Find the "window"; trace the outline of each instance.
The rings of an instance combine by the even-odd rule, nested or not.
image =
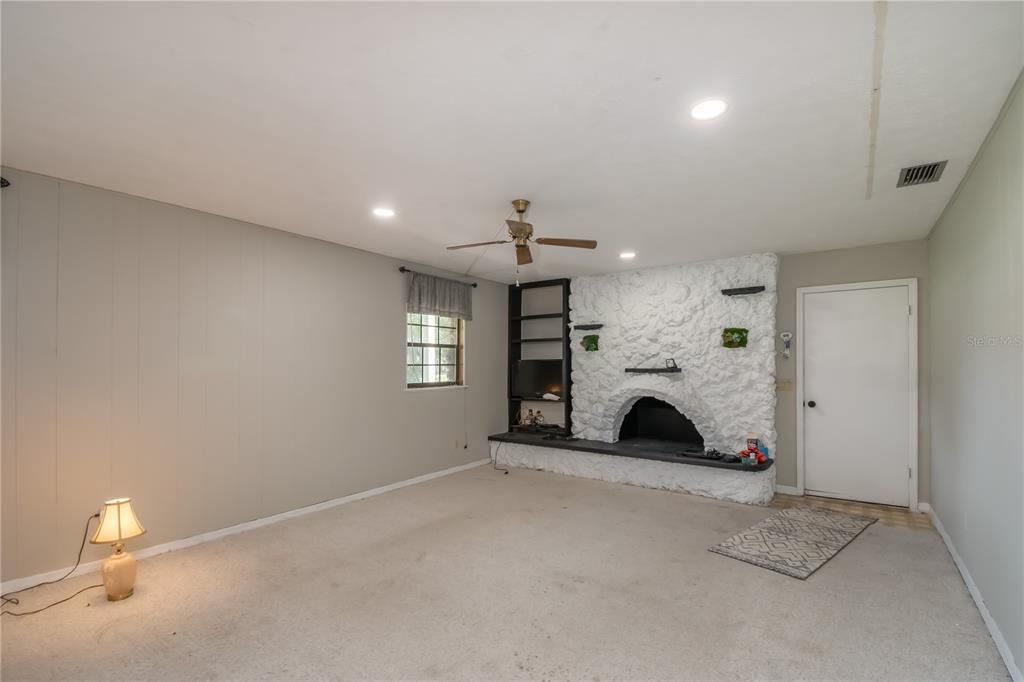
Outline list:
[[[407,313],[407,354],[406,373],[407,387],[413,388],[464,385],[463,357],[464,353],[464,323],[460,319],[432,315]]]

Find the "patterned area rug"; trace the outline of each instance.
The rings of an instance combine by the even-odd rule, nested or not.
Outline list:
[[[820,508],[798,507],[784,510],[710,548],[714,552],[796,578],[806,579],[878,519],[838,512]]]

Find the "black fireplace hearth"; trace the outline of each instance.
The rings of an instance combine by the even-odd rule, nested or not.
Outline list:
[[[705,455],[703,437],[690,419],[666,402],[647,396],[637,401],[623,419],[617,443],[567,437],[563,435],[520,431],[491,435],[488,440],[496,442],[634,458],[748,472],[762,471],[773,466],[773,459],[761,464],[749,465],[727,460],[718,455]]]
[[[525,432],[509,432],[489,436],[489,440],[502,443],[507,443],[622,457],[627,457],[739,471],[753,472],[762,471],[772,466],[773,460],[768,460],[765,464],[749,465],[701,456],[703,452],[694,452],[693,446],[672,441],[641,438],[634,438],[612,443]]]

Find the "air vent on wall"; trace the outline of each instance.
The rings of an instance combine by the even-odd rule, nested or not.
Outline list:
[[[900,172],[897,187],[911,186],[928,183],[935,182],[939,180],[948,161],[943,161],[902,168]]]

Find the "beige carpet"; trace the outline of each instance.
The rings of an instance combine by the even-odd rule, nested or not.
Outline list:
[[[2,679],[309,679],[313,678],[610,679],[1008,679],[994,647],[939,536],[933,530],[873,526],[807,581],[799,581],[706,551],[707,547],[776,511],[689,496],[519,470],[505,476],[483,467],[140,563],[135,597],[113,604],[90,592],[35,617],[3,620]],[[97,579],[92,574],[41,591],[22,603],[27,609]]]

